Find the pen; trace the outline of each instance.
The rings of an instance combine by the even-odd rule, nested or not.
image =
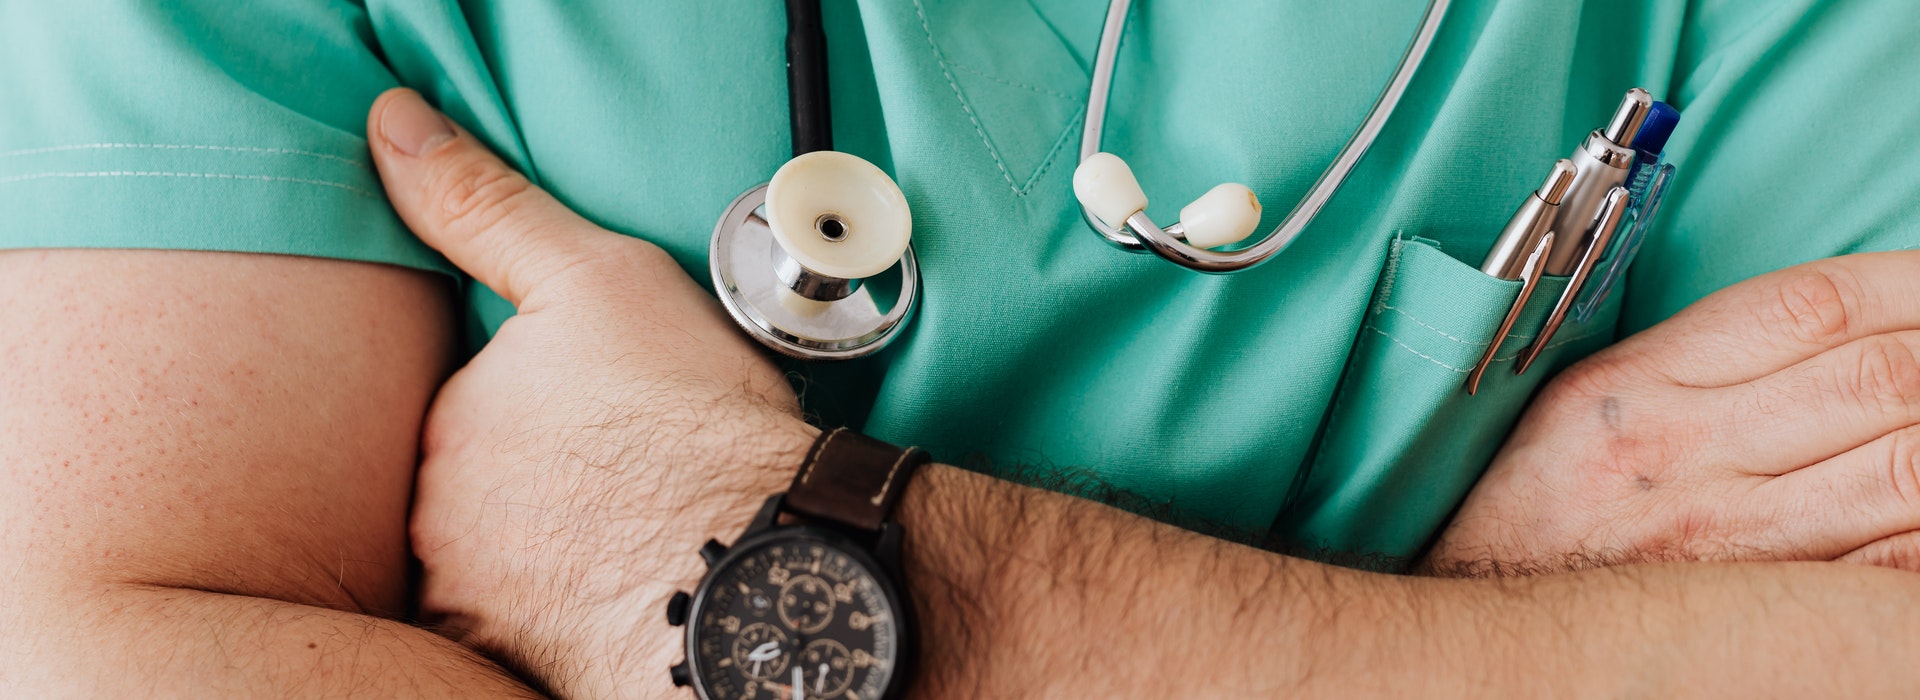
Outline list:
[[[1644,195],[1665,141],[1678,119],[1678,112],[1666,104],[1654,101],[1646,89],[1631,88],[1605,127],[1590,132],[1571,156],[1556,162],[1543,185],[1527,197],[1506,224],[1479,269],[1492,277],[1524,282],[1495,334],[1467,378],[1466,387],[1470,395],[1477,392],[1478,385],[1543,275],[1567,276],[1568,282],[1539,331],[1517,358],[1515,374],[1524,373],[1546,348],[1608,250],[1637,195]],[[1601,287],[1610,285],[1614,271],[1601,275]]]
[[[1531,251],[1556,217],[1560,205],[1575,177],[1575,166],[1570,159],[1561,159],[1556,162],[1542,185],[1525,199],[1503,229],[1480,269],[1487,274],[1502,279],[1522,279],[1519,275],[1526,254]]]
[[[1628,92],[1605,129],[1592,131],[1569,158],[1574,164],[1577,173],[1550,227],[1562,239],[1548,255],[1545,274],[1561,276],[1572,275],[1579,264],[1594,232],[1589,229],[1610,189],[1627,184],[1629,171],[1637,156],[1633,143],[1653,106],[1651,95],[1646,90],[1635,87]]]
[[[1681,115],[1676,109],[1664,102],[1654,100],[1642,125],[1633,137],[1629,145],[1636,151],[1636,159],[1629,171],[1627,183],[1636,208],[1640,205],[1640,200],[1647,195],[1652,175],[1658,164],[1666,143],[1678,124]]]
[[[1480,269],[1485,273],[1500,279],[1523,280],[1523,286],[1485,351],[1469,374],[1466,387],[1470,395],[1476,394],[1481,378],[1536,287],[1543,269],[1543,260],[1553,246],[1555,235],[1549,228],[1575,176],[1575,166],[1571,160],[1561,159],[1554,164],[1543,184],[1523,201],[1502,231]]]
[[[1524,350],[1515,369],[1516,374],[1524,373],[1545,348],[1565,319],[1569,310],[1600,260],[1625,216],[1630,199],[1628,190],[1623,186],[1615,185],[1607,191],[1600,207],[1590,224],[1584,225],[1587,237],[1581,246],[1565,246],[1580,251],[1570,272],[1571,277],[1540,331],[1528,348]]]

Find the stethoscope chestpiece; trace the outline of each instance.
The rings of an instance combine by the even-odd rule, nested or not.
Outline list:
[[[882,170],[861,158],[840,152],[818,151],[795,157],[780,168],[769,183],[748,190],[730,204],[715,227],[711,243],[710,268],[716,294],[734,321],[756,340],[782,354],[805,360],[839,360],[863,357],[882,349],[901,332],[913,313],[919,291],[917,265],[911,249],[911,214],[903,193]]]

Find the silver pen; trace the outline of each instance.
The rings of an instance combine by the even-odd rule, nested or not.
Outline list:
[[[1532,342],[1523,352],[1515,368],[1515,374],[1524,373],[1543,351],[1564,321],[1571,307],[1607,249],[1625,216],[1629,203],[1629,191],[1625,186],[1616,185],[1607,190],[1600,206],[1590,223],[1583,226],[1587,236],[1580,245],[1563,247],[1579,251],[1574,266],[1570,270],[1570,279],[1541,329]],[[1552,271],[1551,255],[1546,268]]]
[[[1542,235],[1551,229],[1566,195],[1575,178],[1577,168],[1570,159],[1561,159],[1556,162],[1542,185],[1524,200],[1503,229],[1480,269],[1487,274],[1502,279],[1522,279],[1521,272],[1525,257],[1534,249]]]
[[[1575,165],[1571,160],[1563,159],[1556,162],[1542,185],[1526,197],[1503,229],[1480,269],[1487,274],[1500,279],[1523,281],[1523,286],[1485,351],[1469,374],[1466,386],[1470,395],[1476,394],[1481,378],[1536,287],[1544,268],[1543,260],[1553,247],[1555,235],[1550,227],[1575,176]]]
[[[1480,270],[1497,278],[1523,280],[1523,286],[1490,344],[1468,376],[1467,389],[1472,395],[1543,274],[1571,278],[1534,340],[1518,357],[1515,374],[1524,373],[1546,348],[1613,239],[1629,205],[1628,176],[1637,156],[1633,142],[1653,108],[1654,100],[1646,90],[1633,87],[1626,95],[1606,127],[1591,132],[1569,158],[1557,161],[1547,183],[1525,201],[1502,232]]]
[[[1612,188],[1625,185],[1636,154],[1632,142],[1652,108],[1653,99],[1647,91],[1637,87],[1628,91],[1606,128],[1591,132],[1569,158],[1576,170],[1574,180],[1551,226],[1552,230],[1561,233],[1561,242],[1549,254],[1545,274],[1559,276],[1572,276],[1595,232],[1590,230],[1608,193]]]

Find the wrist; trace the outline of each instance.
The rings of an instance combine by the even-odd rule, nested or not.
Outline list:
[[[518,602],[495,607],[505,615],[465,641],[492,651],[555,694],[566,697],[656,696],[673,692],[665,671],[680,653],[680,631],[667,623],[662,612],[675,591],[693,587],[705,569],[698,551],[707,540],[731,541],[739,535],[768,497],[786,489],[818,430],[791,415],[760,415],[749,417],[705,417],[700,425],[670,436],[671,427],[655,426],[644,436],[607,437],[639,455],[618,493],[597,495],[575,511],[594,513],[569,523],[565,546],[549,547],[549,562],[530,561],[534,574],[518,578],[527,584],[502,593],[502,600]],[[724,435],[709,429],[716,424],[736,427]]]

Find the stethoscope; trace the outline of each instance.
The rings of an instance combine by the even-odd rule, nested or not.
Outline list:
[[[832,151],[824,33],[818,0],[787,0],[787,72],[793,158],[777,170],[770,181],[740,194],[726,209],[713,232],[709,266],[717,295],[732,318],[753,338],[779,353],[806,360],[852,359],[878,352],[900,334],[916,308],[921,287],[911,244],[911,212],[898,185],[876,166],[853,155]],[[1217,250],[1243,241],[1259,225],[1261,206],[1249,188],[1236,182],[1218,185],[1182,209],[1177,223],[1161,228],[1145,212],[1148,200],[1126,161],[1100,149],[1119,44],[1127,21],[1131,0],[1110,0],[1097,52],[1073,187],[1087,224],[1107,242],[1130,252],[1149,252],[1194,271],[1219,274],[1246,270],[1268,260],[1295,240],[1339,189],[1390,118],[1429,49],[1451,0],[1431,0],[1397,67],[1359,127],[1293,210],[1271,231],[1255,243],[1230,250]]]

